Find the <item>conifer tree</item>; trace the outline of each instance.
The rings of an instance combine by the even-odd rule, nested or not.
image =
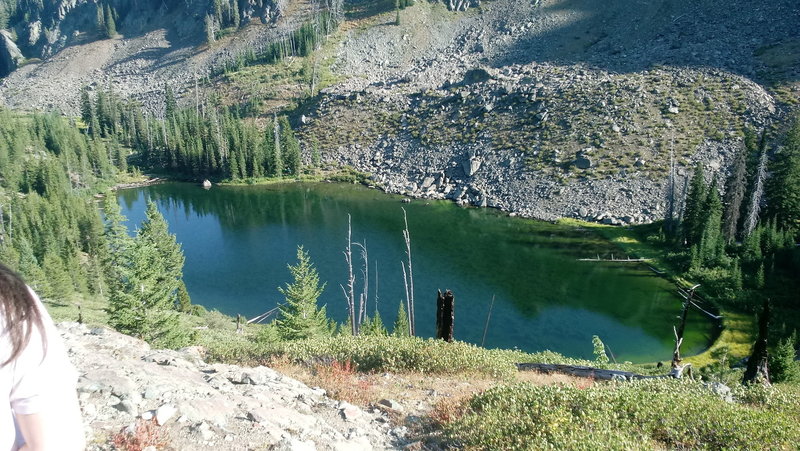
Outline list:
[[[707,189],[702,166],[699,162],[695,168],[694,174],[690,183],[690,189],[686,200],[686,204],[682,224],[682,228],[684,243],[688,245],[693,245],[698,244],[701,237],[704,217],[703,208],[707,198]]]
[[[117,36],[116,27],[113,9],[107,4],[105,4],[104,9],[104,27],[105,35],[108,39]]]
[[[173,119],[178,109],[176,99],[172,89],[168,84],[165,84],[164,93],[165,115],[165,120],[169,121]]]
[[[185,284],[181,280],[178,290],[176,308],[179,311],[185,313],[190,313],[192,310],[192,305],[190,296],[186,288]]]
[[[186,345],[189,341],[189,335],[180,322],[180,318],[175,310],[178,290],[180,285],[184,258],[179,245],[168,231],[166,222],[152,202],[148,202],[146,217],[130,247],[125,254],[115,272],[117,289],[112,290],[109,299],[109,324],[117,330],[143,339],[154,345],[174,348]]]
[[[394,322],[393,327],[393,331],[392,335],[398,337],[406,337],[410,336],[409,329],[408,315],[407,314],[404,301],[401,300],[399,306],[397,316]]]
[[[318,273],[314,267],[307,252],[306,253],[301,245],[297,247],[297,264],[288,266],[293,282],[277,289],[285,296],[285,303],[279,307],[280,316],[276,321],[277,330],[282,338],[288,340],[293,340],[330,335],[331,331],[327,317],[325,306],[318,308],[317,303],[318,298],[324,289],[325,284],[320,285]]]
[[[373,317],[366,316],[361,326],[360,330],[360,334],[366,336],[387,336],[388,332],[386,328],[383,323],[380,313],[376,311]]]
[[[778,345],[773,352],[769,354],[769,372],[773,382],[800,382],[800,364],[796,360],[796,352],[795,344],[797,341],[797,334],[793,332],[790,336],[780,340]]]
[[[732,243],[735,239],[737,234],[739,221],[741,214],[741,209],[745,194],[747,174],[747,151],[746,147],[742,147],[737,152],[731,173],[727,181],[725,191],[725,207],[723,221],[723,232],[726,243]]]
[[[94,112],[92,107],[92,103],[89,94],[88,90],[85,86],[81,91],[81,117],[84,123],[87,127],[87,132],[94,137],[97,131],[92,129],[96,121]]]
[[[299,144],[292,130],[288,120],[284,115],[279,119],[280,127],[280,141],[282,153],[284,169],[284,173],[291,175],[299,175],[301,167],[300,150]]]
[[[270,175],[280,177],[283,173],[284,168],[280,136],[280,126],[276,115],[274,118],[274,127],[272,132],[273,136],[273,145],[271,149],[269,165],[270,169]]]
[[[703,223],[699,246],[700,257],[704,265],[709,266],[714,266],[718,264],[724,255],[724,243],[720,231],[722,212],[722,207],[715,179],[709,188],[702,212],[703,216]]]
[[[774,162],[770,168],[771,178],[767,186],[767,197],[768,215],[777,219],[779,227],[795,231],[800,230],[800,115],[798,115],[787,133],[783,147],[776,153]]]
[[[213,44],[216,40],[216,29],[217,27],[215,18],[211,14],[206,14],[204,23],[205,27],[206,37],[206,42],[209,44]]]

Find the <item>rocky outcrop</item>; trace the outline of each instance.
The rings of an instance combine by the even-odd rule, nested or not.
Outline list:
[[[0,30],[0,77],[3,77],[13,72],[24,59],[24,57],[15,43],[10,33],[5,30]]]
[[[377,409],[368,411],[327,397],[323,389],[309,387],[264,366],[251,368],[204,362],[199,348],[187,348],[179,351],[151,349],[146,343],[104,328],[91,328],[75,323],[63,323],[58,326],[72,361],[79,371],[78,392],[90,449],[104,450],[112,436],[141,420],[155,420],[162,435],[168,437],[171,449],[192,450],[275,449],[300,450],[351,450],[394,449],[404,444],[403,429],[392,429],[385,414]]]

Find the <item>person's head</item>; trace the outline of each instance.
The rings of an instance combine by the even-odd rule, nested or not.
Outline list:
[[[0,363],[0,368],[14,361],[29,342],[34,324],[42,334],[44,330],[41,315],[37,307],[36,302],[31,292],[20,276],[0,262],[0,317],[2,321],[0,325],[0,334],[7,334],[11,347],[11,351],[6,360]]]

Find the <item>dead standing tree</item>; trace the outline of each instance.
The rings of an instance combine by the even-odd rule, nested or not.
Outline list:
[[[436,338],[451,342],[453,341],[454,317],[454,295],[450,290],[446,290],[443,296],[441,290],[438,290],[437,299],[436,332]]]
[[[679,326],[673,329],[675,336],[675,347],[671,364],[671,370],[670,374],[677,378],[681,377],[684,370],[686,370],[689,377],[692,377],[692,369],[691,364],[681,364],[682,360],[680,356],[680,348],[682,344],[685,328],[689,307],[691,306],[694,293],[699,284],[692,286],[686,293]]]
[[[415,325],[414,302],[414,291],[410,235],[408,226],[406,209],[402,208],[404,216],[404,220],[405,228],[403,232],[403,235],[406,247],[407,263],[407,269],[406,267],[406,263],[401,262],[403,273],[404,283],[406,295],[407,310],[409,330],[409,336],[415,336]]]
[[[358,334],[358,323],[355,310],[355,292],[354,294],[355,277],[353,272],[352,255],[352,238],[351,217],[348,213],[348,224],[347,245],[344,252],[346,262],[348,269],[348,277],[347,288],[341,285],[344,294],[348,305],[348,311],[351,328],[351,332],[354,336]]]
[[[762,312],[759,318],[759,331],[757,339],[754,345],[752,353],[748,360],[747,365],[742,382],[746,384],[762,381],[765,385],[770,385],[770,381],[768,367],[768,341],[767,337],[771,310],[769,299],[765,298],[764,301]]]

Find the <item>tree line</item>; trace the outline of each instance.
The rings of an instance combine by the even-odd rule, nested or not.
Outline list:
[[[798,307],[796,295],[786,296],[786,283],[796,288],[800,273],[800,260],[796,244],[800,227],[800,121],[796,118],[780,141],[772,159],[768,158],[767,137],[748,132],[742,145],[735,156],[731,171],[724,183],[724,197],[720,195],[723,182],[714,176],[709,181],[700,163],[696,167],[690,181],[682,215],[665,221],[665,230],[678,251],[673,257],[691,278],[704,284],[722,305],[760,306],[763,293],[774,293],[776,302],[793,303]]]
[[[122,100],[111,91],[98,91],[93,97],[87,89],[81,91],[81,118],[89,136],[109,139],[118,143],[119,147],[128,146],[135,152],[130,161],[142,169],[160,171],[183,177],[225,179],[236,181],[250,178],[296,176],[301,173],[303,167],[300,145],[286,116],[273,116],[265,130],[260,130],[254,123],[240,119],[235,109],[218,109],[178,108],[173,91],[167,86],[165,90],[165,118],[161,119],[145,114],[137,103]]]
[[[304,57],[309,55],[322,44],[330,32],[334,31],[338,23],[334,20],[331,12],[325,10],[319,12],[310,20],[305,22],[297,29],[276,40],[257,47],[250,45],[211,70],[211,75],[215,76],[240,70],[245,67],[261,64],[270,64],[291,57]],[[208,34],[207,39],[211,42],[212,35]],[[207,34],[210,29],[207,21]]]

